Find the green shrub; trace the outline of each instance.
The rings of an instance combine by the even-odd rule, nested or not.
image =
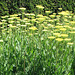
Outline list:
[[[0,16],[3,15],[7,15],[8,14],[8,10],[7,5],[5,2],[0,2]]]

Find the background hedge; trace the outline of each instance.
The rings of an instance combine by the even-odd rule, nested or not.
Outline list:
[[[59,7],[62,7],[64,11],[65,10],[68,10],[73,12],[74,14],[75,12],[75,7],[74,9],[75,5],[75,0],[1,0],[0,3],[0,16],[3,15],[5,15],[9,13],[10,14],[18,13],[19,11],[19,7],[26,7],[27,11],[25,12],[34,12],[36,10],[35,7],[37,4],[42,5],[46,8],[43,10],[52,10],[53,12],[57,12]]]

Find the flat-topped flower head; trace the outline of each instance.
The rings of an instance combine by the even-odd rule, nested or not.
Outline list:
[[[0,25],[4,23],[0,22]]]
[[[37,5],[35,6],[39,9],[43,9],[45,8],[41,5]]]
[[[13,21],[7,21],[11,24],[15,22]]]
[[[28,25],[21,25],[21,27],[26,27]]]
[[[31,23],[24,23],[27,25],[31,25]]]
[[[69,28],[69,25],[65,25],[62,27]]]
[[[75,31],[71,31],[68,33],[75,34]]]
[[[35,16],[40,18],[45,17],[41,14],[37,14],[39,15]]]
[[[55,40],[60,42],[64,40],[61,38],[56,38]]]
[[[55,28],[63,28],[63,26],[57,25],[59,26],[55,26]]]
[[[4,18],[2,19],[9,17],[8,15],[4,15],[6,16],[1,16],[1,18]]]
[[[52,18],[55,18],[55,15],[48,15]]]
[[[53,32],[58,32],[59,30],[60,29],[57,29],[53,30]]]
[[[71,39],[69,38],[65,38],[64,41],[71,41]]]
[[[22,10],[26,10],[26,8],[22,7],[18,9]]]
[[[54,33],[52,34],[58,37],[60,37],[60,33]]]
[[[30,16],[35,16],[35,14],[34,13],[30,13]]]
[[[10,28],[16,28],[18,26],[12,26],[11,24]]]
[[[44,18],[36,18],[36,20],[40,21],[38,22],[42,22],[46,19]]]
[[[25,16],[30,16],[30,13],[25,13]]]
[[[67,11],[63,11],[58,13],[60,15],[65,15],[63,16],[68,15],[71,14]]]
[[[50,37],[47,38],[49,39],[55,39],[55,37],[54,36],[50,36]]]
[[[0,43],[4,42],[2,41],[4,40],[0,40]]]
[[[61,31],[66,31],[66,28],[60,28]]]
[[[29,28],[31,30],[36,30],[38,29],[34,26]]]
[[[71,42],[68,42],[67,45],[73,45],[75,43]]]
[[[52,12],[53,11],[44,11],[48,14]]]
[[[3,19],[3,20],[0,21],[5,22],[7,21]]]
[[[61,37],[68,37],[68,34],[61,34]]]
[[[17,17],[19,15],[17,14],[12,14],[14,15],[10,15],[10,17]]]
[[[69,23],[74,24],[75,24],[75,21],[72,21]]]
[[[62,8],[57,8],[60,10],[62,10]]]
[[[75,27],[71,28],[74,30],[75,30]]]
[[[13,20],[15,18],[11,17],[13,18],[8,18],[9,21]]]
[[[53,15],[56,15],[56,13],[53,13]]]
[[[51,23],[55,20],[49,19],[51,20],[46,20],[47,22],[51,22]]]
[[[31,22],[35,22],[37,20],[35,19],[31,19]]]
[[[46,32],[49,30],[45,29],[41,31]]]

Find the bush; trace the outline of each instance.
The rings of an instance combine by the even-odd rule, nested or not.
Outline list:
[[[7,15],[8,14],[8,10],[7,5],[5,2],[0,2],[0,16],[3,15]]]

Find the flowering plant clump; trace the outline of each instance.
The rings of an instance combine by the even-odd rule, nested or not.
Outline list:
[[[71,13],[73,12],[65,11],[61,11],[64,9],[60,8],[59,8],[58,15],[52,11],[44,11],[48,9],[42,10],[45,8],[41,5],[36,5],[35,9],[37,10],[31,13],[25,12],[26,8],[23,7],[18,9],[22,10],[20,11],[22,12],[18,14],[14,14],[7,16],[8,15],[2,16],[1,15],[0,26],[0,75],[74,75],[74,72],[72,68],[72,65],[74,61],[75,52],[74,48],[75,49],[75,14]],[[37,13],[38,12],[40,13]]]

